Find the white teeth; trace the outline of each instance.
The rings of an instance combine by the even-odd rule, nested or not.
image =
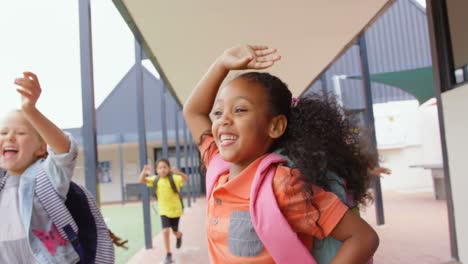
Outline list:
[[[4,147],[1,153],[4,154],[4,153],[12,151],[12,152],[16,152],[18,151],[17,148],[11,147]]]
[[[10,147],[6,147],[5,146],[4,151],[16,151],[16,148]]]
[[[236,140],[237,138],[237,136],[229,135],[221,135],[220,138],[221,141],[230,140]]]

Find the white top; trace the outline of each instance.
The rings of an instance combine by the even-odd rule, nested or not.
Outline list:
[[[20,215],[19,195],[18,190],[20,178],[19,176],[9,176],[3,189],[0,193],[0,210],[1,214],[0,235],[0,263],[12,263],[10,264],[19,263],[37,263],[32,253]]]

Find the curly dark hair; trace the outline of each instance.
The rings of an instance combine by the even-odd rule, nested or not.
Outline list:
[[[335,97],[331,95],[314,93],[303,96],[292,105],[292,95],[286,84],[277,77],[265,72],[247,72],[236,77],[261,86],[267,91],[272,116],[283,115],[287,117],[288,123],[285,133],[271,146],[270,152],[277,151],[288,158],[291,162],[290,166],[291,170],[299,170],[304,183],[303,195],[309,206],[318,208],[313,199],[312,184],[331,191],[331,183],[326,174],[332,172],[345,181],[347,192],[352,195],[355,204],[365,204],[372,199],[367,190],[369,186],[369,178],[368,169],[375,167],[377,162],[376,153],[369,150],[369,142],[363,139],[361,129],[357,127],[346,112],[338,103]],[[210,130],[201,134],[200,143],[208,135],[212,135]],[[204,160],[205,153],[200,153],[200,159]],[[201,163],[201,171],[206,172],[202,161]],[[213,142],[208,149],[215,146]]]
[[[288,157],[292,162],[291,168],[301,170],[301,176],[305,183],[304,194],[310,202],[313,195],[311,186],[316,185],[330,191],[329,181],[326,176],[328,172],[332,172],[345,180],[347,191],[352,194],[356,204],[364,204],[371,197],[367,190],[369,186],[369,178],[367,170],[373,166],[370,155],[362,151],[362,146],[358,128],[352,125],[344,110],[333,96],[315,93],[304,96],[292,105],[292,95],[286,84],[276,77],[268,73],[260,72],[248,72],[237,77],[260,85],[266,89],[269,99],[272,116],[285,115],[288,121],[288,125],[284,134],[273,145],[269,151],[274,151],[280,149],[282,154]]]

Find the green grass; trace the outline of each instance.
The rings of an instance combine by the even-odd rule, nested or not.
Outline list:
[[[117,264],[122,264],[127,263],[132,256],[136,254],[139,250],[145,246],[143,218],[143,212],[141,202],[139,203],[132,203],[124,205],[106,205],[102,206],[101,210],[109,229],[124,240],[129,240],[127,246],[129,247],[128,251],[117,246],[115,251]],[[153,236],[157,234],[161,230],[160,217],[151,207],[151,214],[152,230]],[[152,203],[152,206],[156,207],[156,204]]]

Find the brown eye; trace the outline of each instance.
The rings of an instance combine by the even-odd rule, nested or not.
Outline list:
[[[213,112],[212,113],[213,119],[219,119],[222,115],[223,113],[220,111],[215,111]]]

